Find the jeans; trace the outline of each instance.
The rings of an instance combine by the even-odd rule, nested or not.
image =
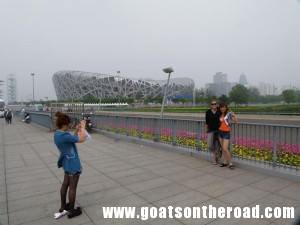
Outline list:
[[[218,136],[218,131],[211,131],[213,132],[209,132],[208,135],[207,144],[208,142],[208,150],[211,152],[216,152],[216,150],[218,145],[217,141],[219,140],[217,140]]]

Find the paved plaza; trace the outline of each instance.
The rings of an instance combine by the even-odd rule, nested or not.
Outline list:
[[[272,176],[240,168],[233,170],[217,167],[202,159],[187,155],[112,138],[97,134],[93,134],[93,139],[79,146],[79,152],[84,170],[79,182],[77,197],[77,204],[83,207],[83,214],[77,218],[71,219],[65,217],[58,220],[53,220],[53,213],[59,209],[60,205],[59,189],[63,176],[62,170],[57,168],[57,162],[58,152],[53,143],[53,134],[46,129],[30,124],[30,125],[15,121],[11,126],[5,125],[3,120],[0,120],[0,225],[37,225],[60,224],[66,225],[121,224],[185,224],[189,225],[196,224],[224,225],[228,224],[253,225],[257,224],[261,225],[270,224],[277,225],[292,224],[292,220],[276,219],[258,219],[254,220],[224,219],[151,219],[144,221],[133,219],[103,219],[102,206],[182,206],[199,206],[211,204],[215,206],[254,206],[259,203],[261,207],[272,206],[294,206],[299,212],[300,200],[300,182]]]

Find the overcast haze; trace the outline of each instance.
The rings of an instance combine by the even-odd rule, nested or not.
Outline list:
[[[76,0],[6,0],[0,0],[0,79],[5,79],[7,74],[12,73],[17,75],[18,83],[18,99],[28,99],[32,96],[30,72],[36,73],[36,99],[48,97],[51,99],[56,98],[52,82],[53,73],[60,70],[78,70],[113,74],[120,70],[122,75],[134,78],[147,78],[160,79],[166,76],[160,70],[166,66],[173,66],[175,70],[174,77],[189,77],[194,79],[198,87],[212,81],[212,75],[219,71],[227,73],[230,81],[236,81],[242,72],[246,73],[249,83],[255,84],[261,81],[273,83],[277,85],[287,84],[300,85],[300,3],[296,0]]]

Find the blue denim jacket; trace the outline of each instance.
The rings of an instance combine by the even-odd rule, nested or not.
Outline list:
[[[64,171],[69,173],[74,174],[77,172],[81,172],[81,165],[75,142],[76,144],[79,140],[78,136],[73,135],[68,132],[65,132],[58,130],[54,133],[54,141],[56,145],[59,150],[60,154],[57,164],[58,168],[63,167]]]

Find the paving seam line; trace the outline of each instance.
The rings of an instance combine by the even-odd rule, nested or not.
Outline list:
[[[4,177],[5,188],[6,202],[6,207],[7,219],[8,225],[9,225],[10,221],[9,215],[8,202],[8,195],[7,180],[6,163],[6,154],[4,140],[4,126],[2,123],[1,130],[1,137],[2,141],[1,145],[3,153],[3,157]]]

